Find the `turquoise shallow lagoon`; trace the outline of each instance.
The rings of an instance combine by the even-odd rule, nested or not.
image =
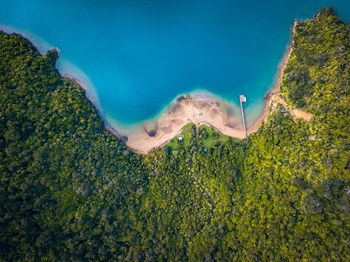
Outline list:
[[[261,112],[264,95],[273,84],[279,63],[288,45],[291,26],[294,20],[311,18],[322,7],[333,5],[342,19],[348,22],[350,18],[350,2],[346,0],[285,0],[272,1],[250,0],[240,1],[176,0],[162,1],[148,0],[122,1],[102,0],[66,0],[48,1],[42,0],[0,0],[0,28],[8,32],[13,31],[22,33],[34,42],[43,53],[51,47],[57,47],[60,51],[58,67],[62,75],[69,74],[79,79],[88,90],[89,96],[96,104],[103,118],[118,125],[135,124],[155,116],[180,94],[191,92],[199,89],[208,91],[234,103],[238,103],[238,95],[244,93],[248,99],[248,118],[251,122],[255,116]]]

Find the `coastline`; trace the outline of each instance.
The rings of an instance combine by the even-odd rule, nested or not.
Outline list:
[[[139,153],[147,153],[166,144],[177,135],[182,132],[182,128],[189,123],[194,123],[197,127],[204,124],[210,126],[216,130],[226,135],[243,139],[245,137],[245,133],[242,127],[239,108],[224,100],[220,100],[209,96],[207,97],[200,97],[189,94],[189,95],[178,97],[175,102],[171,104],[159,118],[152,121],[145,122],[144,124],[128,133],[128,138],[125,144],[130,148]]]
[[[62,59],[58,65],[60,75],[86,91],[86,97],[93,103],[105,125],[105,130],[109,132],[113,135],[119,137],[124,144],[133,151],[146,154],[151,151],[164,146],[177,135],[181,133],[184,126],[191,122],[195,124],[197,128],[201,125],[206,125],[225,135],[236,138],[245,139],[245,132],[242,125],[241,113],[238,106],[227,101],[208,92],[195,92],[178,96],[166,109],[153,119],[145,121],[139,125],[131,128],[124,128],[109,121],[102,116],[97,95],[91,83],[86,75],[79,70],[72,70],[78,72],[78,76],[72,75],[68,70],[77,67]],[[307,121],[311,120],[312,115],[298,110],[291,109],[283,99],[279,97],[280,86],[282,79],[283,73],[289,57],[292,52],[292,44],[295,26],[300,22],[296,19],[291,27],[290,41],[287,48],[279,65],[273,87],[266,94],[264,100],[264,106],[261,113],[252,124],[247,127],[247,131],[248,135],[257,131],[273,109],[273,105],[280,103],[295,117],[303,118]]]
[[[245,139],[245,132],[242,125],[241,113],[239,107],[227,101],[208,92],[203,93],[197,92],[188,94],[180,95],[161,113],[156,117],[150,120],[146,121],[135,127],[124,129],[118,126],[116,127],[106,119],[102,118],[105,124],[105,130],[118,137],[129,148],[134,152],[147,154],[149,152],[166,145],[172,139],[181,133],[184,126],[190,123],[196,124],[197,128],[201,125],[206,125],[223,134],[234,138]],[[295,31],[295,26],[301,21],[295,20],[291,27],[290,41],[277,70],[276,79],[274,85],[266,94],[264,100],[264,108],[262,112],[252,124],[246,128],[248,135],[256,132],[274,109],[276,104],[281,104],[290,112],[293,117],[302,118],[307,121],[311,120],[312,115],[299,110],[289,108],[288,104],[279,96],[280,86],[285,68],[290,55],[293,52],[292,43]],[[82,83],[71,75],[65,75],[64,77],[86,90],[82,85]]]
[[[312,117],[312,114],[303,111],[299,109],[291,108],[279,95],[281,82],[282,82],[283,73],[286,66],[289,58],[293,50],[293,44],[292,42],[294,38],[295,32],[295,28],[302,20],[295,20],[291,28],[290,43],[280,63],[278,70],[277,77],[275,83],[273,87],[265,96],[265,104],[264,109],[262,113],[259,117],[248,129],[248,135],[257,131],[261,125],[267,118],[274,109],[277,104],[281,104],[294,118],[298,118],[302,119],[306,121],[310,121]]]
[[[263,111],[256,121],[251,125],[249,126],[247,131],[248,135],[252,133],[257,132],[262,123],[266,120],[270,112],[270,108],[272,104],[278,100],[282,100],[279,96],[280,89],[280,85],[282,81],[283,73],[286,66],[289,58],[293,50],[292,43],[295,33],[295,28],[300,22],[300,20],[294,20],[294,21],[291,27],[290,43],[289,43],[286,51],[283,56],[278,68],[276,79],[272,89],[267,92],[264,98],[265,102],[264,103],[264,107]]]
[[[228,112],[223,105],[226,102],[217,100],[213,97],[207,97],[207,99],[192,97],[188,93],[187,97],[181,96],[176,99],[182,98],[174,105],[170,105],[166,111],[162,113],[158,119],[144,123],[140,129],[134,132],[129,133],[127,141],[125,142],[126,146],[139,153],[146,153],[166,145],[169,141],[182,132],[182,128],[187,124],[191,122],[197,126],[206,125],[225,135],[236,138],[245,139],[245,132],[243,129],[239,110],[234,111],[234,114]],[[264,99],[264,109],[260,115],[247,129],[248,135],[256,132],[274,109],[277,104],[282,104],[291,114],[294,118],[301,118],[309,122],[313,115],[297,109],[290,108],[286,102],[279,96],[280,86],[282,81],[283,73],[289,58],[293,50],[292,43],[294,37],[296,25],[301,22],[296,19],[291,27],[290,42],[284,55],[279,65],[275,82],[271,90],[268,91]],[[116,135],[113,129],[109,129]]]

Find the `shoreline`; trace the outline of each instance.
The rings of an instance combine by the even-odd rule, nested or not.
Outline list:
[[[85,95],[92,103],[96,109],[99,116],[103,121],[105,130],[117,137],[130,149],[135,152],[146,154],[151,151],[164,146],[177,135],[181,133],[184,126],[191,122],[195,124],[197,128],[201,125],[206,125],[223,134],[234,138],[245,139],[245,131],[243,130],[241,113],[239,107],[235,104],[229,102],[220,97],[203,90],[177,96],[165,109],[152,119],[140,123],[131,128],[127,128],[119,126],[103,117],[101,113],[98,99],[94,92],[84,85],[84,80],[89,79],[84,73],[80,72],[83,76],[75,76],[71,74],[66,69],[59,73],[62,77],[85,90]],[[300,117],[308,121],[313,116],[299,110],[290,109],[285,101],[278,96],[282,79],[283,73],[289,57],[293,50],[292,45],[295,27],[301,20],[295,20],[291,27],[290,41],[278,67],[276,77],[273,86],[264,96],[264,106],[262,112],[256,118],[256,120],[247,127],[247,133],[248,135],[257,131],[270,114],[271,104],[280,103],[295,117]],[[32,43],[32,37],[25,37]],[[62,60],[60,64],[68,63]],[[68,68],[73,68],[70,63]],[[11,31],[18,34],[15,30]]]
[[[169,143],[171,140],[182,132],[183,127],[189,123],[195,124],[197,128],[201,125],[206,125],[227,136],[242,139],[246,138],[242,123],[241,113],[238,106],[227,101],[222,98],[208,92],[194,91],[196,92],[177,96],[162,112],[152,119],[143,122],[130,129],[115,126],[99,114],[105,125],[105,130],[117,137],[131,150],[137,153],[141,153],[146,154]],[[274,109],[273,105],[282,104],[290,113],[294,117],[303,119],[308,122],[313,116],[300,110],[290,108],[286,102],[279,96],[280,86],[285,68],[289,58],[293,50],[292,43],[295,32],[295,26],[300,23],[300,20],[294,20],[291,29],[290,40],[286,50],[279,64],[275,80],[273,86],[264,96],[264,106],[263,110],[253,123],[247,127],[247,134],[249,135],[256,132]],[[67,79],[80,86],[84,89],[78,80],[70,74]]]
[[[220,101],[209,97],[206,99],[193,97],[190,94],[170,106],[157,120],[144,123],[141,128],[128,135],[128,141],[125,145],[137,152],[143,153],[147,153],[166,144],[177,135],[182,132],[182,128],[189,123],[194,123],[197,127],[202,124],[210,126],[222,133],[233,137],[244,138],[244,132],[241,126],[241,120],[239,116],[239,109],[234,106],[229,109],[230,105],[224,100]]]
[[[251,125],[247,128],[248,135],[252,133],[257,132],[262,123],[266,120],[270,112],[270,107],[274,100],[278,97],[280,90],[280,85],[282,81],[283,73],[286,66],[289,58],[293,50],[292,43],[295,33],[295,28],[300,22],[300,20],[295,19],[291,27],[291,31],[290,40],[287,49],[284,54],[279,64],[276,79],[272,89],[267,92],[264,97],[264,107],[263,111],[256,121]]]
[[[158,119],[144,123],[142,126],[143,130],[139,130],[139,132],[131,133],[128,137],[128,141],[124,144],[134,151],[140,153],[147,153],[165,145],[177,135],[181,133],[184,126],[191,122],[197,126],[197,128],[201,125],[206,125],[223,134],[234,138],[245,139],[245,132],[242,126],[242,120],[240,116],[240,111],[236,111],[232,116],[220,105],[226,101],[215,100],[215,97],[208,97],[206,100],[201,97],[191,97],[191,93],[177,97],[176,101],[185,96],[187,97],[174,105],[170,104],[165,112],[162,113]],[[291,29],[290,41],[281,61],[279,64],[275,82],[270,90],[266,94],[264,98],[264,108],[262,112],[252,124],[247,129],[248,135],[256,132],[274,109],[273,105],[282,104],[291,114],[294,118],[301,118],[308,122],[312,118],[311,114],[295,109],[290,108],[286,102],[279,96],[280,86],[282,81],[283,73],[289,58],[293,50],[292,43],[295,32],[295,26],[300,23],[300,20],[294,20]],[[153,125],[153,129],[148,130],[144,125]],[[175,107],[183,108],[181,110]],[[238,114],[238,117],[234,117]]]
[[[289,58],[293,50],[293,44],[292,42],[294,38],[295,32],[295,27],[303,21],[295,19],[291,29],[290,43],[281,61],[279,67],[276,81],[272,89],[266,93],[265,98],[265,104],[264,109],[262,113],[259,117],[248,129],[248,135],[257,131],[261,125],[267,118],[269,116],[270,112],[274,110],[274,109],[277,104],[281,104],[294,118],[298,118],[302,119],[306,121],[310,121],[313,117],[312,114],[303,111],[299,109],[292,108],[288,105],[286,101],[282,99],[279,95],[281,82],[282,82],[283,73],[286,66]]]

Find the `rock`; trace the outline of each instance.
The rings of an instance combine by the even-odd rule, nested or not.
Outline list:
[[[151,137],[155,137],[156,133],[156,130],[152,130],[148,132],[148,135]]]

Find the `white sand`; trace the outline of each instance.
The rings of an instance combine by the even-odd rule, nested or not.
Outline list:
[[[244,138],[245,134],[241,124],[241,120],[238,107],[234,112],[234,114],[227,109],[225,102],[216,100],[210,97],[194,97],[189,95],[173,104],[166,112],[161,115],[159,119],[154,122],[147,123],[138,129],[128,135],[128,141],[126,145],[138,152],[146,153],[153,149],[164,145],[181,132],[183,126],[191,122],[198,126],[201,124],[205,124],[213,127],[220,132],[226,135],[233,137]]]

